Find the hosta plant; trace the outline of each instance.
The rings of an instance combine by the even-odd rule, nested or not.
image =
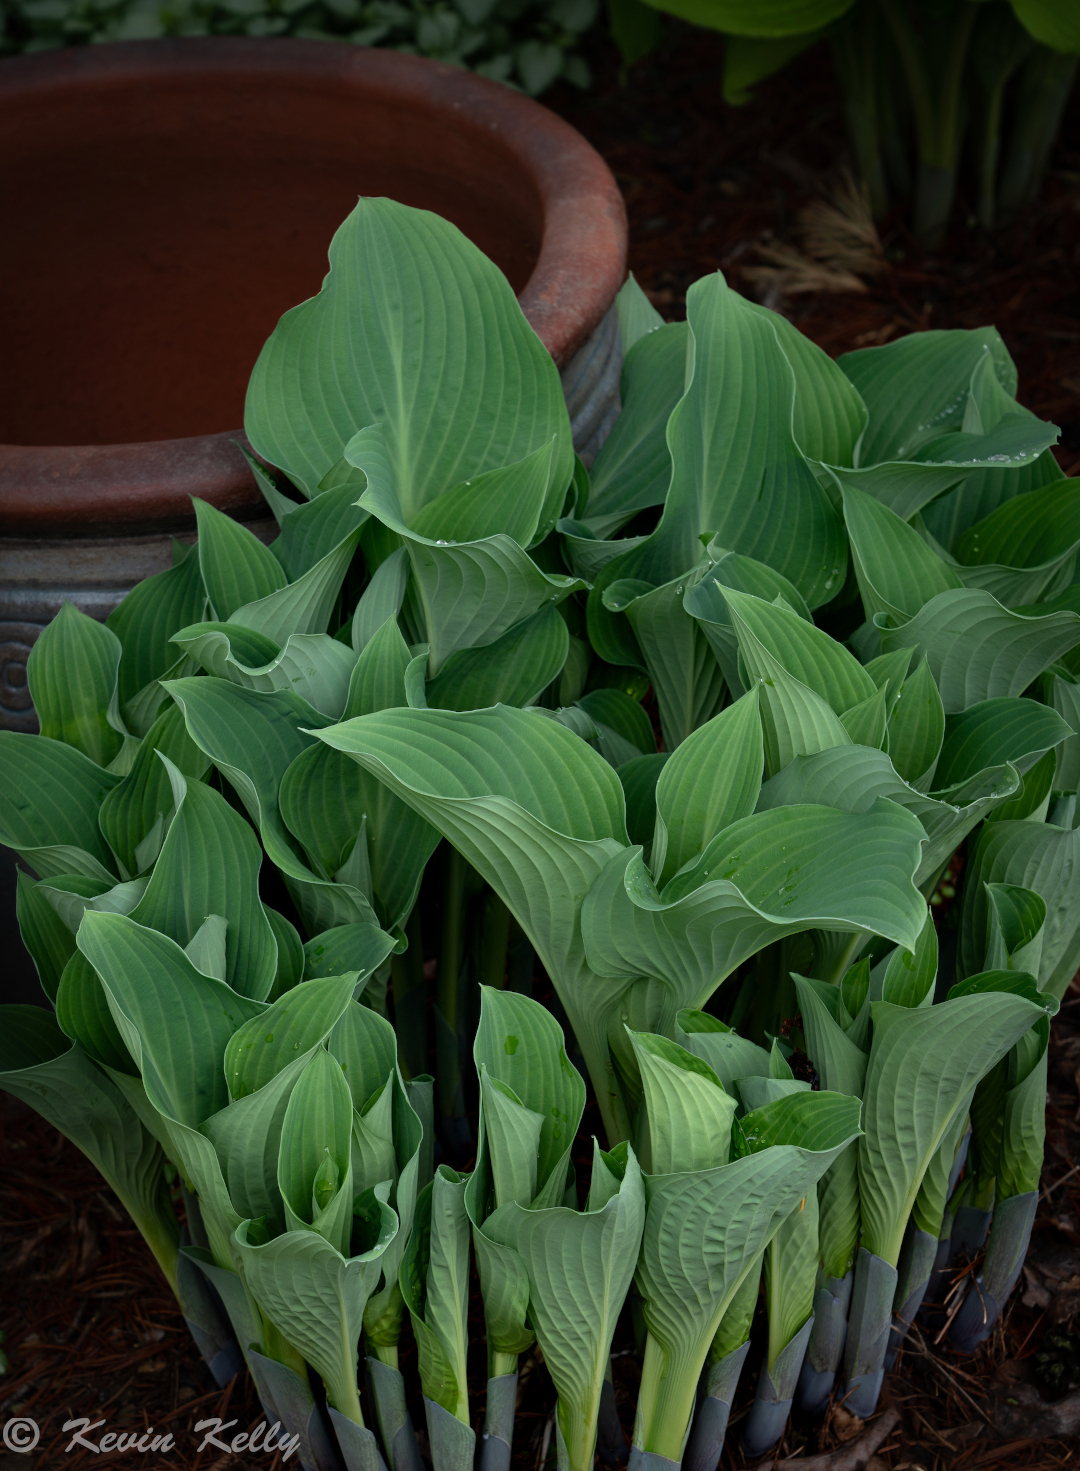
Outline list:
[[[448,223],[384,200],[363,200],[335,237],[323,292],[283,317],[253,370],[246,413],[252,468],[280,528],[272,544],[200,501],[197,543],[132,591],[103,625],[66,606],[38,641],[28,669],[41,735],[0,734],[0,838],[21,856],[18,917],[50,1007],[11,1007],[0,1030],[0,1080],[83,1147],[115,1189],[173,1284],[199,1347],[223,1383],[245,1362],[265,1406],[295,1434],[308,1466],[419,1471],[398,1343],[412,1332],[435,1471],[506,1471],[512,1453],[518,1357],[538,1343],[557,1391],[554,1450],[562,1471],[585,1471],[620,1448],[610,1356],[621,1313],[639,1327],[642,1376],[630,1454],[643,1471],[715,1471],[761,1295],[768,1342],[742,1439],[755,1454],[778,1439],[792,1402],[819,1413],[834,1390],[867,1415],[914,1315],[944,1280],[958,1346],[986,1338],[1021,1269],[1037,1195],[1049,1020],[1078,965],[1080,732],[1080,499],[1053,459],[1054,430],[1017,404],[1015,368],[995,331],[920,334],[832,362],[785,321],[708,277],[689,292],[687,323],[664,325],[631,280],[620,296],[623,414],[591,469],[575,459],[558,375],[497,269]],[[478,1446],[466,1311],[476,1261],[487,1350],[486,1411]],[[934,898],[958,848],[966,853],[962,897],[940,924]],[[574,1154],[591,1087],[603,1136]],[[529,995],[535,958],[554,987],[550,1011]]]

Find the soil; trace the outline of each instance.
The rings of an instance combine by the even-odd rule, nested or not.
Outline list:
[[[607,159],[624,191],[631,224],[631,268],[665,318],[682,317],[689,284],[717,267],[745,294],[768,300],[832,355],[926,328],[997,325],[1019,366],[1021,402],[1062,428],[1059,460],[1068,474],[1080,472],[1080,88],[1073,99],[1041,204],[1010,231],[991,237],[969,221],[963,183],[955,228],[941,251],[929,258],[914,248],[900,211],[880,225],[885,268],[859,292],[789,295],[752,275],[762,246],[800,245],[799,212],[838,179],[847,159],[839,96],[826,55],[814,51],[760,89],[750,106],[734,110],[720,101],[718,38],[671,23],[663,51],[624,74],[604,42],[592,57],[597,86],[587,95],[560,86],[545,100],[584,133]],[[108,1430],[172,1432],[176,1448],[138,1461],[182,1471],[225,1471],[245,1459],[211,1446],[199,1453],[199,1419],[234,1420],[227,1436],[255,1428],[263,1416],[246,1375],[223,1390],[214,1387],[153,1260],[110,1191],[78,1151],[23,1105],[0,1092],[0,1326],[8,1368],[0,1377],[0,1422],[26,1415],[41,1423],[41,1444],[28,1456],[0,1450],[5,1466],[49,1470],[110,1463],[116,1456],[68,1446],[64,1422],[84,1415],[106,1423],[87,1433],[95,1441]],[[861,1425],[837,1407],[823,1425],[792,1422],[778,1453],[815,1465],[891,1471],[1041,1471],[1077,1463],[1080,1425],[1080,992],[1075,983],[1053,1028],[1043,1190],[1027,1270],[991,1340],[974,1359],[962,1359],[928,1333],[914,1333],[883,1393],[882,1411],[899,1410],[899,1422],[867,1463]],[[539,1352],[522,1358],[513,1471],[536,1471],[553,1464],[554,1389]],[[614,1365],[620,1414],[630,1434],[639,1368],[632,1328],[627,1321],[615,1338]],[[480,1426],[485,1373],[482,1314],[477,1291],[471,1306],[473,1408]],[[753,1376],[744,1378],[722,1466],[743,1468],[737,1432],[753,1393]],[[407,1379],[415,1387],[415,1349],[406,1325],[401,1354]],[[585,1162],[598,1121],[587,1112],[578,1150]],[[279,1452],[264,1464],[279,1471]]]

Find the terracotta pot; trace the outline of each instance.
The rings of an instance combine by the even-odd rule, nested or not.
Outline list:
[[[192,536],[191,494],[206,498],[270,538],[275,528],[235,445],[249,370],[281,312],[320,289],[330,237],[360,195],[384,195],[437,211],[461,227],[507,274],[528,317],[561,368],[579,452],[594,452],[618,410],[619,341],[612,301],[625,276],[626,222],[621,196],[606,165],[581,136],[550,112],[507,88],[443,64],[396,53],[323,42],[213,38],[93,46],[0,61],[0,172],[4,179],[6,225],[0,233],[0,312],[5,346],[0,368],[0,727],[36,728],[25,680],[28,647],[65,598],[104,618],[134,582],[171,564],[169,533]]]

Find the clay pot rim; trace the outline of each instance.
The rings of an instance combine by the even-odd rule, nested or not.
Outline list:
[[[108,43],[7,58],[0,69],[0,98],[12,98],[139,79],[147,87],[164,74],[243,71],[385,88],[466,119],[470,128],[496,131],[529,173],[543,212],[544,230],[537,264],[518,301],[559,368],[566,364],[598,325],[626,277],[627,225],[623,200],[608,166],[579,133],[545,107],[501,84],[443,63],[398,52],[327,41],[237,37],[199,37]],[[0,444],[0,536],[84,536],[165,529],[191,523],[190,491],[197,485],[201,496],[233,514],[249,514],[263,503],[234,441],[248,443],[241,430],[167,440],[104,445],[32,446]]]

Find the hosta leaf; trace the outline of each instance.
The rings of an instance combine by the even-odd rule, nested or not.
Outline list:
[[[400,502],[390,482],[389,450],[382,425],[374,425],[358,433],[347,447],[350,459],[367,472],[368,486],[360,503],[405,542],[431,648],[430,675],[435,676],[448,656],[457,650],[490,644],[518,622],[581,586],[580,581],[564,574],[545,574],[512,537],[500,532],[475,541],[459,543],[414,532],[405,523]]]
[[[524,549],[533,542],[546,501],[553,465],[555,437],[519,460],[464,481],[420,508],[411,516],[410,527],[414,533],[442,544],[473,542],[502,532]]]
[[[882,613],[895,620],[912,617],[938,593],[963,586],[962,579],[937,556],[913,528],[880,501],[852,486],[842,486],[845,522],[851,542],[855,569],[866,618]]]
[[[957,998],[937,1006],[914,1010],[877,1001],[873,1006],[873,1037],[864,1095],[864,1136],[859,1145],[859,1174],[864,1248],[895,1266],[898,1260],[905,1227],[926,1169],[959,1110],[964,1109],[977,1083],[1042,1015],[1042,1008],[1018,996],[993,992]]]
[[[578,707],[586,712],[597,724],[606,726],[641,754],[653,754],[656,750],[656,740],[649,717],[638,701],[619,689],[599,688],[582,695],[577,702]]]
[[[142,1055],[135,1055],[152,1102],[156,1093],[172,1117],[192,1129],[228,1103],[228,1088],[221,1062],[229,1039],[246,1021],[266,1010],[262,1003],[238,995],[224,983],[201,975],[173,940],[122,915],[87,912],[77,938],[78,947],[94,967],[105,986],[113,1015],[130,1048],[126,1029],[137,1035]]]
[[[347,1260],[315,1231],[291,1231],[259,1246],[248,1240],[252,1222],[241,1223],[236,1238],[247,1283],[264,1313],[317,1371],[326,1386],[328,1402],[341,1413],[358,1418],[357,1351],[365,1307],[382,1271],[382,1258],[398,1229],[397,1218],[389,1207],[376,1200],[377,1222],[374,1245]]]
[[[479,709],[502,703],[521,706],[529,704],[556,678],[566,662],[569,646],[569,635],[565,621],[554,606],[549,604],[511,628],[492,643],[477,649],[459,649],[444,662],[438,675],[427,683],[425,693],[428,707],[459,710]]]
[[[790,610],[727,587],[724,592],[743,659],[751,676],[758,679],[773,677],[780,668],[824,699],[837,716],[877,695],[877,687],[872,678],[847,649]]]
[[[466,1379],[467,1313],[469,1290],[469,1223],[464,1200],[467,1180],[445,1165],[439,1165],[432,1183],[417,1196],[413,1237],[403,1256],[400,1272],[400,1287],[414,1325],[420,1359],[420,1375],[424,1395],[468,1424],[468,1395]]]
[[[366,515],[356,504],[364,487],[361,477],[353,475],[345,484],[318,493],[314,499],[295,508],[282,523],[282,532],[274,546],[274,552],[292,583],[310,571],[366,521]]]
[[[998,332],[992,326],[974,331],[931,331],[912,334],[880,347],[868,348],[841,355],[837,364],[856,387],[869,411],[869,422],[860,445],[859,464],[872,465],[889,460],[909,460],[923,444],[963,424],[972,374],[984,356],[989,353],[995,373],[1011,395],[1015,393],[1016,371]]]
[[[1058,748],[1057,769],[1053,786],[1058,790],[1069,792],[1080,788],[1080,709],[1080,686],[1055,674],[1049,682],[1049,697],[1053,707],[1068,724],[1072,733]]]
[[[754,810],[762,779],[764,756],[756,688],[689,736],[663,768],[656,786],[657,834],[663,833],[664,853],[659,852],[659,842],[654,845],[651,863],[659,889],[680,869],[698,855],[717,833]]]
[[[158,1144],[110,1077],[60,1031],[53,1017],[40,1006],[4,1006],[0,1031],[0,1085],[42,1115],[85,1154],[116,1194],[146,1238],[171,1285],[175,1283],[176,1257],[180,1233],[164,1176],[165,1159]]]
[[[881,629],[882,652],[901,647],[914,647],[917,659],[925,656],[938,686],[946,713],[956,713],[989,698],[1020,694],[1037,675],[1080,641],[1080,614],[1062,611],[1041,618],[1018,615],[1001,606],[989,593],[972,589],[946,591],[931,599],[914,617],[898,627]]]
[[[797,759],[762,787],[757,810],[784,810],[794,803],[817,803],[851,812],[867,812],[880,797],[906,808],[920,822],[925,843],[914,882],[921,890],[933,879],[964,836],[1003,799],[1015,794],[1020,782],[1014,769],[991,774],[986,782],[975,782],[971,790],[953,789],[950,801],[927,797],[899,779],[886,753],[862,747],[836,748]]]
[[[329,879],[342,868],[364,822],[371,877],[376,905],[386,929],[393,929],[408,917],[426,864],[438,842],[438,832],[375,777],[338,752],[317,744],[301,752],[286,769],[279,787],[280,813],[286,826],[303,844],[316,874]]]
[[[239,994],[261,1001],[270,991],[277,969],[277,942],[257,896],[262,852],[251,828],[218,792],[199,782],[187,781],[176,767],[169,769],[176,811],[145,892],[131,913],[135,923],[157,929],[186,948],[209,914],[221,915],[226,921],[226,982]]]
[[[375,918],[364,896],[350,886],[328,882],[308,868],[278,809],[278,791],[290,763],[314,742],[308,730],[317,729],[325,717],[292,692],[261,693],[245,690],[224,680],[200,678],[170,682],[169,691],[183,710],[189,734],[234,787],[259,832],[268,857],[295,886],[294,895],[303,906],[305,922],[316,931],[352,921],[372,922]]]
[[[317,1048],[293,1087],[282,1126],[278,1163],[278,1183],[286,1209],[286,1220],[289,1231],[302,1231],[304,1226],[311,1226],[343,1254],[347,1253],[351,1231],[353,1197],[351,1163],[353,1112],[352,1095],[337,1062],[324,1048]]]
[[[1038,893],[1047,907],[1038,972],[1039,989],[1059,998],[1063,996],[1073,975],[1076,938],[1080,925],[1080,831],[1063,829],[1050,824],[1021,821],[1004,821],[985,825],[966,869],[956,974],[958,979],[982,970],[989,922],[987,884],[1006,884]]]
[[[39,736],[1,731],[0,742],[0,842],[18,852],[42,877],[78,872],[113,883],[116,879],[113,857],[98,825],[98,812],[106,795],[123,779],[103,769],[73,746]]]
[[[197,551],[202,579],[216,619],[227,620],[239,608],[266,597],[287,584],[287,575],[274,554],[245,526],[201,499],[193,498],[199,533]]]
[[[156,753],[161,752],[188,780],[201,781],[208,769],[210,761],[188,736],[182,712],[171,700],[142,740],[132,768],[119,785],[108,793],[101,805],[98,821],[102,832],[125,872],[135,876],[149,865],[143,859],[142,844],[160,823],[160,839],[164,841],[166,820],[175,803],[168,770]],[[145,854],[151,863],[161,849],[159,841],[151,854]]]
[[[49,999],[55,1003],[58,986],[64,969],[75,950],[74,934],[61,918],[40,885],[23,870],[16,868],[16,912],[21,939],[32,958],[43,990]]]
[[[946,718],[939,691],[925,654],[913,671],[904,681],[899,699],[888,721],[889,755],[896,772],[905,782],[922,788],[930,783],[934,776],[944,737]],[[912,650],[903,650],[911,657]]]
[[[375,570],[357,605],[350,628],[350,640],[355,650],[362,651],[387,620],[398,616],[404,600],[408,575],[408,555],[405,547],[397,547]]]
[[[625,350],[621,384],[622,411],[592,466],[585,524],[595,537],[608,538],[640,510],[664,503],[671,477],[671,459],[666,440],[666,424],[685,387],[688,328],[684,323],[658,326]]]
[[[889,959],[882,985],[882,1000],[892,1004],[915,1009],[932,1003],[938,964],[938,942],[932,914],[928,909],[924,924],[914,950],[908,950],[898,947]]]
[[[357,973],[356,980],[365,981],[390,954],[394,947],[394,938],[373,925],[357,923],[338,927],[315,937],[305,945],[305,979],[338,975],[348,971]]]
[[[330,248],[330,272],[319,295],[284,315],[259,357],[249,386],[244,425],[259,454],[284,468],[310,495],[360,426],[383,422],[395,481],[406,516],[465,480],[516,461],[559,434],[552,479],[560,500],[571,475],[572,453],[568,421],[557,369],[522,315],[510,285],[486,256],[452,225],[433,214],[411,210],[389,199],[363,199],[337,232]]]
[[[281,647],[291,635],[325,633],[344,578],[359,542],[360,532],[353,531],[297,580],[264,597],[236,608],[227,621],[263,634]]]
[[[323,633],[289,635],[281,651],[271,644],[272,652],[263,660],[257,656],[254,663],[247,662],[245,650],[233,647],[233,626],[226,624],[204,624],[182,629],[174,637],[174,643],[195,659],[209,673],[246,688],[266,692],[281,689],[291,690],[323,713],[337,719],[345,709],[351,676],[358,657],[351,648]]]
[[[934,789],[941,791],[956,786],[993,767],[1002,768],[1006,762],[1012,762],[1021,773],[1028,771],[1041,755],[1069,736],[1070,728],[1055,711],[1032,700],[999,697],[981,702],[946,718],[945,736],[934,777]]]
[[[767,772],[772,775],[782,770],[798,756],[811,754],[838,746],[849,746],[854,743],[845,726],[824,698],[789,674],[766,655],[762,660],[771,666],[772,672],[759,679],[760,704],[764,736]]]
[[[101,767],[107,766],[121,749],[122,738],[110,725],[106,716],[115,691],[122,647],[118,638],[104,625],[80,612],[73,604],[65,603],[34,644],[27,665],[27,678],[42,735],[75,748]]]
[[[618,775],[624,790],[627,830],[632,843],[642,846],[648,855],[653,839],[656,817],[655,789],[665,765],[670,758],[668,753],[658,753],[636,758],[621,765],[618,769]]]
[[[774,939],[810,928],[888,934],[911,948],[922,924],[926,906],[910,880],[918,865],[922,830],[916,818],[884,801],[859,818],[821,807],[790,807],[745,818],[724,830],[704,851],[697,865],[674,880],[660,899],[639,856],[628,850],[614,856],[591,889],[582,908],[581,926],[589,963],[598,974],[629,979],[647,974],[666,980],[669,991],[664,1017],[652,1029],[669,1032],[679,1008],[700,1007],[736,965]]]
[[[957,487],[921,509],[922,518],[929,531],[942,546],[952,553],[958,539],[967,529],[990,515],[1006,502],[1064,478],[1052,451],[1048,449],[1029,463],[1013,468],[983,468],[965,477]],[[903,509],[894,507],[902,515]]]
[[[188,556],[173,568],[145,579],[128,593],[106,621],[108,627],[120,640],[122,648],[118,682],[118,696],[121,710],[152,681],[164,676],[176,661],[176,650],[171,643],[172,633],[205,617],[207,597],[201,574],[199,554]]]
[[[641,1074],[648,1120],[651,1173],[661,1175],[712,1168],[727,1163],[737,1099],[727,1091],[710,1066],[698,1056],[666,1038],[647,1033],[629,1033]]]
[[[138,1071],[110,1011],[106,994],[96,971],[85,955],[76,949],[65,968],[55,997],[57,1023],[71,1040],[77,1042],[93,1061],[125,1074],[137,1077]]]
[[[412,657],[397,625],[396,615],[390,614],[378,630],[365,640],[351,677],[347,702],[343,714],[346,719],[387,708],[406,705],[405,674]]]
[[[605,607],[621,606],[631,625],[657,695],[665,746],[671,751],[718,711],[724,695],[723,677],[701,625],[684,611],[682,600],[690,577],[623,599],[634,584],[613,583],[604,594]]]
[[[485,1222],[484,1234],[521,1255],[530,1283],[530,1317],[558,1394],[558,1427],[570,1465],[587,1465],[593,1454],[600,1397],[618,1316],[632,1279],[644,1220],[644,1193],[637,1159],[629,1152],[621,1177],[609,1180],[614,1189],[602,1205],[596,1198],[595,1186],[601,1162],[600,1150],[594,1143],[594,1194],[585,1213],[562,1208],[526,1210],[515,1204],[504,1205]]]
[[[872,696],[844,712],[839,718],[853,743],[879,749],[885,744],[887,725],[887,689],[883,686]]]
[[[709,1064],[728,1092],[734,1092],[737,1080],[750,1076],[768,1074],[770,1054],[764,1049],[744,1038],[716,1018],[702,1011],[683,1009],[678,1012],[676,1019],[676,1039],[690,1051]]]

